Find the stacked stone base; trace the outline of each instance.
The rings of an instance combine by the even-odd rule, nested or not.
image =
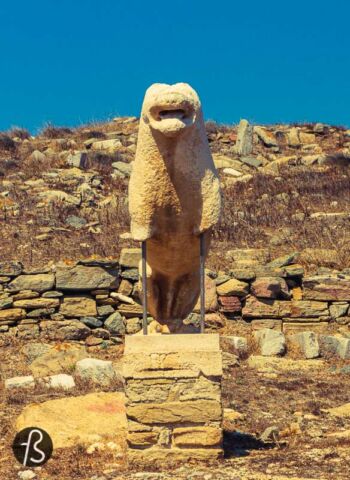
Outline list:
[[[193,334],[186,335],[136,336],[126,337],[124,360],[124,374],[126,386],[128,429],[128,459],[131,464],[142,463],[153,464],[168,462],[217,459],[222,456],[222,415],[221,392],[222,360],[218,335],[205,335]]]

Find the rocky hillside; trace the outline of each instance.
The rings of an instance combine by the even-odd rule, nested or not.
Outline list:
[[[210,121],[206,125],[209,141],[222,184],[225,204],[222,220],[216,231],[208,266],[215,269],[227,267],[236,248],[268,248],[271,259],[283,253],[299,250],[301,263],[311,270],[320,265],[341,269],[349,266],[350,236],[350,131],[340,127],[316,124],[253,126],[243,119],[238,126],[223,126]],[[47,126],[35,138],[23,129],[16,129],[0,134],[0,218],[2,229],[1,260],[21,260],[28,267],[44,266],[49,262],[76,260],[89,257],[118,258],[122,247],[136,246],[129,238],[129,221],[127,203],[128,179],[132,166],[137,140],[138,118],[115,118],[109,123],[92,124],[74,129]]]

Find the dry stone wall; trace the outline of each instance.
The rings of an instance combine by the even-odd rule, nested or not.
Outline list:
[[[134,334],[141,330],[142,308],[139,296],[138,269],[140,249],[123,249],[119,260],[82,260],[73,265],[60,264],[37,270],[28,270],[19,262],[0,262],[0,341],[3,346],[14,337],[30,340],[39,337],[55,341],[66,340],[85,340],[87,345],[98,345],[104,342],[121,342],[124,334]],[[350,271],[335,272],[325,268],[320,270],[317,275],[305,275],[302,266],[296,263],[296,255],[290,255],[265,263],[260,253],[237,250],[228,264],[232,266],[224,272],[207,271],[206,282],[206,327],[211,330],[220,329],[241,318],[250,325],[253,331],[266,328],[289,334],[310,331],[321,333],[326,332],[332,325],[341,326],[349,331],[350,319]],[[195,329],[199,326],[199,303],[185,321]]]

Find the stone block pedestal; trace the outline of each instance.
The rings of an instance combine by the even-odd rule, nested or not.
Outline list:
[[[222,454],[222,413],[221,394],[222,358],[219,343],[219,336],[215,334],[199,334],[175,335],[126,336],[123,365],[126,388],[126,410],[128,422],[128,459],[130,463],[146,463],[150,464],[190,460],[207,460],[219,458]]]

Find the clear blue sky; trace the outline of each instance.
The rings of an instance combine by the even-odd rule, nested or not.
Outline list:
[[[206,118],[232,124],[245,117],[257,123],[316,121],[350,126],[350,1],[282,0],[212,1],[200,0],[98,0],[0,0],[0,131],[16,125],[28,128],[34,132],[46,122],[71,126],[118,115],[138,115],[145,89],[153,82],[174,83],[180,81],[189,82],[200,94]]]

